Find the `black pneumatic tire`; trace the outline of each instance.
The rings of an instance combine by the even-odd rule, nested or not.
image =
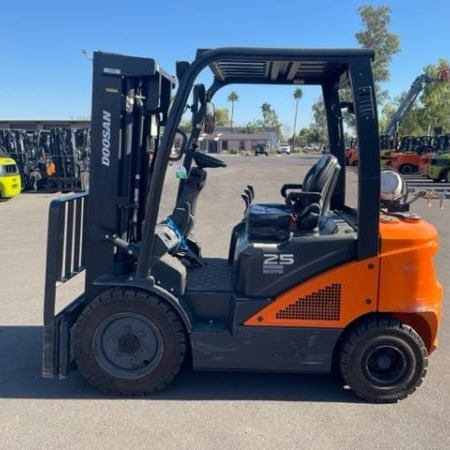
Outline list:
[[[409,164],[404,164],[399,168],[399,172],[404,175],[409,175],[414,173],[415,171],[415,169],[413,165]]]
[[[415,391],[422,382],[427,370],[428,362],[428,355],[427,350],[420,336],[410,327],[395,319],[387,318],[372,318],[357,326],[346,337],[341,348],[340,365],[342,375],[346,383],[355,393],[359,397],[367,401],[377,403],[390,403],[404,398]]]
[[[450,183],[450,170],[447,170],[445,174],[444,173],[444,178],[445,182]]]
[[[131,396],[152,394],[165,388],[173,379],[182,365],[186,351],[186,334],[178,316],[169,305],[157,298],[142,291],[127,289],[110,289],[101,294],[86,307],[75,324],[73,334],[75,345],[75,359],[79,370],[89,383],[98,389],[106,393]]]

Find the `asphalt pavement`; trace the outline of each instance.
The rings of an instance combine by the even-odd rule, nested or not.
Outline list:
[[[364,403],[329,376],[209,372],[194,372],[187,365],[166,390],[150,398],[127,399],[104,396],[89,386],[76,371],[67,380],[45,380],[41,378],[41,333],[48,204],[57,195],[25,193],[14,199],[0,202],[0,448],[11,449],[95,448],[122,449],[135,448],[170,449],[300,449],[305,448],[354,449],[450,449],[450,328],[448,311],[444,310],[439,349],[430,357],[429,371],[422,386],[411,396],[397,404],[377,405]],[[315,155],[252,157],[226,156],[228,167],[211,169],[206,186],[199,201],[195,234],[201,240],[205,256],[227,256],[231,227],[241,219],[245,207],[239,195],[247,184],[254,185],[257,202],[279,201],[279,187],[285,182],[300,182]],[[434,224],[440,232],[441,249],[436,259],[437,272],[444,289],[446,307],[449,301],[450,285],[450,201],[442,211],[435,200],[429,208],[425,200],[414,203],[413,210]],[[175,192],[175,164],[169,168],[163,199],[162,217],[170,212]],[[59,288],[59,306],[71,300],[82,288],[82,276]],[[347,169],[350,188],[349,203],[355,203],[356,171]]]

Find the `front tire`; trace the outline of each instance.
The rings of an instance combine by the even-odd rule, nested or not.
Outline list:
[[[186,335],[182,324],[176,313],[163,301],[143,291],[127,289],[110,289],[101,294],[86,307],[74,325],[75,358],[78,368],[87,381],[102,392],[121,395],[148,395],[164,389],[173,379],[182,365],[186,351]]]
[[[340,366],[342,375],[346,383],[355,393],[359,397],[367,401],[377,403],[390,403],[405,398],[416,390],[426,374],[428,363],[428,355],[427,350],[421,338],[411,327],[391,318],[372,318],[359,325],[348,334],[344,340],[340,357]]]
[[[450,183],[450,170],[447,170],[445,174],[444,180],[446,181],[444,182]]]

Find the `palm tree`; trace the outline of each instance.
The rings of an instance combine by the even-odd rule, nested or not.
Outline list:
[[[263,118],[264,127],[266,128],[268,126],[269,118],[271,111],[271,105],[267,103],[263,103],[263,104],[261,107],[262,114]]]
[[[294,92],[293,96],[296,101],[295,115],[294,119],[294,123],[293,146],[293,151],[295,151],[296,137],[296,127],[298,110],[299,100],[301,99],[302,95],[303,94],[301,89],[299,88],[297,88]]]
[[[234,91],[233,91],[229,94],[228,98],[228,102],[229,100],[232,104],[231,117],[230,123],[231,121],[231,131],[233,131],[233,125],[234,109],[234,105],[239,99],[239,98],[238,94]]]

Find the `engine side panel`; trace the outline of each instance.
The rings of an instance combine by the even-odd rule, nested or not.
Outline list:
[[[394,217],[387,216],[381,219],[381,233],[382,239],[380,269],[380,291],[378,308],[380,312],[419,314],[428,324],[432,350],[436,345],[436,337],[442,312],[442,288],[437,279],[433,258],[438,251],[439,247],[437,230],[431,224],[419,219],[411,222],[407,222]]]
[[[253,326],[298,327],[344,328],[351,322],[363,315],[376,311],[378,292],[379,258],[375,257],[345,264],[310,279],[276,297],[270,305],[255,314],[246,321],[244,325]]]

